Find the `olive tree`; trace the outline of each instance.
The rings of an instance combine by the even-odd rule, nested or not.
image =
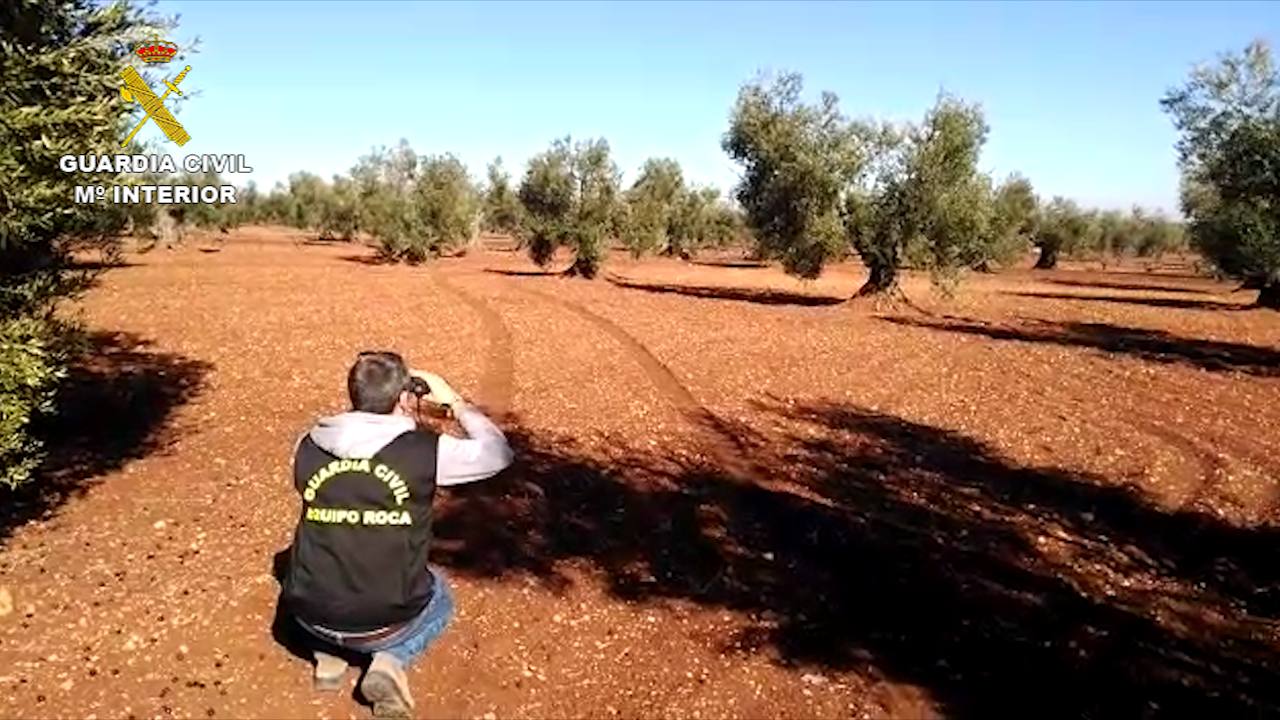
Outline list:
[[[1135,229],[1135,236],[1131,244],[1136,255],[1145,258],[1160,258],[1165,252],[1179,252],[1185,250],[1187,241],[1184,224],[1162,216],[1143,217]]]
[[[1034,235],[1039,202],[1028,179],[1017,174],[1010,176],[996,188],[993,203],[988,251],[975,267],[979,270],[988,272],[993,270],[995,265],[1009,265],[1024,254],[1031,244],[1031,240]]]
[[[545,267],[553,259],[556,249],[565,242],[576,205],[573,165],[573,154],[569,138],[554,141],[551,148],[530,159],[517,193],[528,221],[523,229],[531,258],[537,265]]]
[[[329,199],[329,188],[323,179],[314,174],[306,172],[295,172],[288,176],[288,190],[290,198],[288,224],[298,229],[309,230],[318,229]]]
[[[360,227],[359,220],[359,210],[357,191],[354,180],[337,174],[330,185],[320,212],[319,229],[321,239],[337,239],[348,242],[354,239]]]
[[[871,184],[856,188],[846,197],[845,226],[848,238],[869,269],[869,277],[859,295],[896,293],[900,270],[905,261],[928,269],[936,282],[947,287],[961,269],[979,264],[989,255],[993,209],[991,180],[976,168],[988,129],[979,107],[942,94],[921,125],[882,129],[877,143],[876,176]]]
[[[1091,249],[1096,251],[1104,266],[1110,258],[1122,258],[1131,252],[1141,218],[1141,211],[1135,208],[1135,212],[1128,215],[1118,210],[1104,210],[1095,214],[1096,230],[1094,238],[1095,244]]]
[[[414,234],[387,248],[390,255],[412,262],[421,262],[429,257],[440,256],[462,245],[476,233],[479,204],[475,189],[462,162],[452,154],[422,158],[418,168],[414,189],[410,199]]]
[[[499,156],[487,166],[487,183],[484,190],[482,204],[483,227],[489,231],[517,235],[521,227],[523,211],[518,195],[511,186],[511,178],[502,166],[502,160]]]
[[[609,155],[609,144],[603,139],[583,141],[575,145],[567,137],[553,142],[552,147],[531,159],[518,191],[528,221],[525,231],[531,259],[540,266],[549,265],[558,246],[566,246],[574,251],[574,262],[565,274],[591,278],[597,274],[604,252],[606,238],[616,219],[619,200],[620,175]]]
[[[292,213],[292,200],[287,189],[282,182],[277,181],[267,195],[261,199],[258,217],[260,221],[276,224],[288,224]]]
[[[576,258],[566,274],[590,278],[596,277],[603,255],[608,231],[619,200],[620,172],[609,157],[610,147],[604,139],[582,141],[575,149],[573,166],[577,188],[577,212],[567,238]]]
[[[59,384],[65,375],[77,329],[57,311],[59,304],[87,287],[91,277],[74,268],[71,251],[87,242],[109,251],[116,249],[118,233],[129,219],[125,213],[104,210],[102,204],[74,204],[74,186],[117,182],[117,178],[82,172],[62,173],[56,160],[63,154],[114,154],[137,117],[118,92],[120,70],[129,63],[132,46],[165,27],[165,22],[125,2],[106,3],[89,0],[64,0],[60,2],[0,2],[0,188],[0,485],[16,486],[30,480],[42,457],[41,443],[31,428],[37,418],[55,411]]]
[[[1181,135],[1176,146],[1183,177],[1183,209],[1189,220],[1188,231],[1192,244],[1225,274],[1243,279],[1248,286],[1259,288],[1258,305],[1280,310],[1280,187],[1280,77],[1267,44],[1256,40],[1239,53],[1222,54],[1215,63],[1198,65],[1183,86],[1169,90],[1160,103]]]
[[[804,278],[817,278],[826,263],[844,256],[848,249],[841,217],[841,199],[868,161],[856,129],[839,113],[837,96],[827,91],[813,104],[802,101],[803,79],[798,73],[786,73],[771,79],[762,77],[743,86],[731,111],[730,126],[721,144],[730,157],[743,166],[743,177],[735,192],[757,243],[757,253],[763,258],[780,259],[786,271]]]
[[[1100,229],[1095,215],[1082,209],[1073,201],[1060,197],[1054,197],[1052,201],[1043,208],[1038,218],[1034,242],[1041,253],[1035,265],[1035,269],[1053,269],[1061,255],[1075,253],[1081,249],[1093,246]]]
[[[668,242],[668,254],[687,258],[699,248],[725,246],[740,234],[740,217],[721,199],[719,190],[712,187],[691,187],[682,192],[675,205]]]
[[[357,224],[368,233],[377,244],[379,253],[386,260],[408,259],[408,247],[422,234],[414,208],[414,191],[420,158],[403,138],[394,149],[376,148],[368,154],[359,158],[350,171],[357,207]],[[426,258],[423,252],[418,259]]]
[[[685,192],[683,177],[679,164],[675,160],[664,158],[647,160],[634,184],[624,195],[625,211],[622,236],[623,241],[635,257],[660,250],[666,254],[677,254],[679,241],[673,242],[678,205],[682,202]]]

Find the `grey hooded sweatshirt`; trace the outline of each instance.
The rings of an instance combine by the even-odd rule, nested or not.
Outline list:
[[[469,437],[459,438],[444,433],[439,436],[436,467],[436,485],[441,486],[456,485],[485,479],[498,473],[512,463],[513,453],[502,431],[477,409],[460,401],[453,408],[456,417]],[[416,427],[412,418],[395,415],[351,411],[321,419],[309,432],[310,439],[322,449],[339,458],[360,459],[371,458],[394,439]]]

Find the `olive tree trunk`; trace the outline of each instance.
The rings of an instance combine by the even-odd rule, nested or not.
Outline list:
[[[1261,288],[1258,297],[1257,306],[1274,310],[1280,310],[1280,282],[1272,282],[1265,285]]]
[[[1056,267],[1058,259],[1059,249],[1047,246],[1041,246],[1041,253],[1037,262],[1034,267],[1036,269],[1052,269]]]
[[[898,269],[893,263],[871,263],[868,268],[869,276],[866,282],[855,296],[864,296],[890,293],[898,289]]]

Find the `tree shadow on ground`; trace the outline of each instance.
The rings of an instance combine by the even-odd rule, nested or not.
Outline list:
[[[1168,364],[1183,364],[1215,372],[1240,372],[1263,377],[1280,376],[1280,350],[1240,343],[1181,337],[1164,331],[1120,326],[1106,323],[1030,321],[1020,326],[1005,326],[952,317],[940,320],[894,316],[880,319],[899,325],[988,337],[993,339],[1083,347],[1110,353],[1130,355],[1147,361]]]
[[[661,294],[674,294],[686,296],[737,301],[766,305],[786,305],[811,307],[837,305],[846,302],[847,298],[808,295],[801,293],[765,288],[751,288],[654,283],[642,282],[614,275],[607,278],[611,284],[623,288]]]
[[[705,259],[694,258],[688,262],[694,265],[714,267],[719,267],[743,269],[762,269],[771,267],[769,262],[761,260],[739,259],[715,259],[711,258]]]
[[[1185,264],[1165,264],[1155,267],[1140,269],[1132,269],[1114,268],[1106,270],[1108,274],[1136,276],[1149,278],[1172,279],[1176,278],[1181,279],[1206,280],[1206,275]]]
[[[64,501],[84,493],[99,476],[118,469],[131,460],[164,451],[181,432],[168,421],[173,411],[197,395],[213,365],[177,354],[149,350],[150,342],[130,333],[90,333],[85,357],[73,365],[59,392],[58,414],[35,423],[34,432],[45,442],[46,460],[32,481],[15,491],[0,490],[0,540],[27,521],[51,515]]]
[[[1032,298],[1129,304],[1163,308],[1225,311],[1240,310],[1248,310],[1251,306],[1236,303],[1210,300],[1200,300],[1121,296],[1113,295],[1080,295],[1065,293],[1051,293],[1027,291],[1000,291],[1004,295]]]
[[[1130,283],[1100,280],[1082,280],[1055,278],[1044,278],[1043,282],[1058,285],[1073,287],[1115,289],[1124,290],[1165,292],[1195,294],[1207,294],[1207,290],[1182,286],[1153,283]]]
[[[119,259],[113,260],[107,259],[89,260],[79,260],[71,264],[70,269],[74,271],[101,271],[115,269],[138,267],[139,264]]]
[[[486,268],[483,272],[510,277],[563,277],[566,271],[538,270],[516,270],[493,268]]]
[[[737,612],[744,627],[723,642],[728,653],[765,652],[784,665],[824,667],[921,686],[944,713],[978,716],[1135,716],[1171,711],[1209,718],[1280,712],[1280,669],[1271,623],[1241,609],[1276,610],[1275,529],[1235,528],[1205,516],[1158,511],[1129,489],[1105,486],[1105,480],[1056,468],[1022,467],[963,435],[846,405],[763,407],[793,428],[751,456],[755,478],[740,477],[672,455],[624,449],[586,452],[571,439],[512,432],[519,462],[509,481],[451,488],[441,504],[435,531],[442,541],[433,558],[460,574],[491,578],[525,574],[564,584],[567,565],[598,574],[616,597],[638,601],[680,600]],[[771,476],[784,470],[792,477],[781,483]]]
[[[340,258],[342,261],[369,266],[381,266],[395,264],[383,256],[376,254],[358,254],[356,255],[347,255]]]

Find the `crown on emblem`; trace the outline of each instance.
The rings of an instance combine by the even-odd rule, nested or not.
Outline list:
[[[172,60],[178,51],[178,46],[172,42],[161,40],[157,38],[151,41],[144,42],[135,47],[134,51],[145,63],[166,63]]]

